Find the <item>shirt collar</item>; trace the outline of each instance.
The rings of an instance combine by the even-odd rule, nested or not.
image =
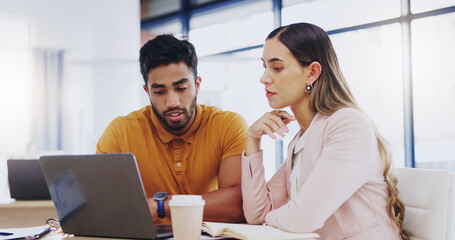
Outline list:
[[[296,142],[294,149],[294,154],[298,153],[300,151],[304,148],[304,146],[306,135],[306,130],[298,139]],[[298,132],[301,133],[301,132],[302,131]]]
[[[311,126],[314,121],[314,120],[318,115],[318,113],[317,112],[315,116],[306,130],[302,135],[301,131],[302,133],[302,130],[299,131],[298,135],[301,135],[300,136],[296,142],[295,145],[294,150],[294,154],[298,153],[300,151],[304,148],[305,141],[307,133],[309,130]]]
[[[181,139],[186,142],[191,144],[194,140],[196,131],[197,131],[201,122],[202,116],[202,107],[198,104],[197,103],[196,110],[196,116],[194,121],[192,125],[186,133],[180,136],[178,136],[170,132],[165,128],[152,110],[150,111],[151,117],[152,122],[157,131],[159,137],[163,143],[168,143],[174,139]]]

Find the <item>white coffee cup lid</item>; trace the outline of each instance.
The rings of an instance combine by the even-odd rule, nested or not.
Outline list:
[[[196,206],[205,205],[205,200],[203,200],[201,195],[172,195],[172,199],[169,202],[169,206]]]

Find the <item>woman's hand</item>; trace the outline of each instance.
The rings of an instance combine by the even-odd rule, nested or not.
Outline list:
[[[265,113],[262,117],[252,124],[249,128],[247,134],[248,137],[259,139],[264,135],[267,135],[273,139],[277,139],[274,133],[276,133],[282,137],[284,137],[285,133],[290,132],[286,125],[296,118],[285,111],[281,110],[273,110],[273,111]]]
[[[250,126],[247,132],[247,146],[245,152],[245,156],[249,156],[260,151],[260,142],[263,135],[269,135],[272,139],[276,139],[275,133],[283,137],[285,136],[285,133],[290,132],[286,125],[292,121],[296,120],[294,116],[291,115],[285,111],[279,110],[275,110],[270,112],[266,113],[259,119]]]

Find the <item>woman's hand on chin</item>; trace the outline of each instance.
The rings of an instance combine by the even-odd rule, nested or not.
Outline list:
[[[284,137],[286,132],[290,132],[286,125],[295,120],[295,117],[285,111],[281,110],[275,110],[266,113],[251,125],[248,130],[247,135],[248,137],[260,139],[263,135],[267,135],[273,139],[277,139],[274,133],[276,133],[282,137]]]

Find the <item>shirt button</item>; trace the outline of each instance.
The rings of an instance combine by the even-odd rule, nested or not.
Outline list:
[[[181,167],[181,163],[179,162],[175,165],[177,165],[177,167]]]
[[[175,152],[177,154],[179,154],[180,150],[179,152],[179,149],[176,149]]]

